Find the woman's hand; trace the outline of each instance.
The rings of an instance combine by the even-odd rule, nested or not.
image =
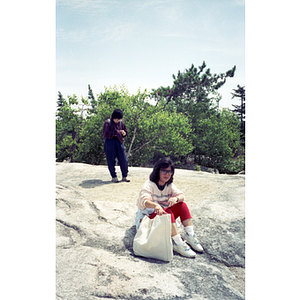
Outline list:
[[[167,214],[159,204],[157,204],[155,208],[155,213],[158,215]]]
[[[176,197],[170,197],[168,201],[168,206],[170,207],[174,205],[178,202],[178,198]]]
[[[154,208],[156,214],[159,215],[167,214],[159,204],[154,202],[151,200],[146,200],[145,203],[146,208]]]
[[[121,133],[123,137],[124,135],[125,137],[126,133],[124,130],[120,130],[120,134]]]

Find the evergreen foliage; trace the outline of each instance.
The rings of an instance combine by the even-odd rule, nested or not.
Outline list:
[[[235,108],[231,111],[235,112],[239,117],[240,119],[241,141],[242,143],[245,148],[245,87],[240,87],[242,86],[237,85],[237,89],[233,89],[232,98],[240,98],[241,104],[239,105],[231,105]]]
[[[152,96],[158,103],[162,103],[171,110],[186,115],[191,125],[192,131],[191,137],[193,148],[192,154],[197,164],[218,169],[221,172],[231,173],[237,171],[236,163],[232,163],[237,160],[237,155],[239,148],[240,135],[239,128],[240,124],[234,113],[225,109],[219,111],[219,102],[221,99],[218,89],[224,85],[228,77],[233,77],[235,72],[236,66],[224,73],[216,74],[212,74],[209,68],[205,69],[206,65],[204,61],[203,64],[197,68],[192,63],[191,67],[183,72],[178,71],[177,76],[173,75],[173,87],[161,87],[153,91]],[[244,167],[240,164],[240,168]]]
[[[193,65],[188,69],[173,76],[174,81],[172,87],[161,87],[150,92],[140,90],[135,94],[130,94],[123,84],[119,87],[115,86],[107,88],[95,98],[90,85],[88,85],[88,96],[79,102],[76,95],[69,96],[67,101],[58,91],[56,129],[56,155],[58,162],[68,158],[72,161],[83,162],[93,164],[106,164],[102,131],[104,121],[110,117],[112,112],[115,108],[120,108],[124,114],[124,121],[129,131],[124,143],[127,151],[129,164],[133,166],[143,166],[152,159],[163,156],[170,156],[175,159],[180,158],[192,157],[196,164],[218,169],[222,173],[236,173],[244,169],[244,146],[241,141],[241,120],[235,111],[227,109],[219,110],[219,103],[221,97],[217,90],[225,84],[227,78],[234,76],[235,66],[227,72],[213,75],[204,62],[197,68]],[[240,95],[241,90],[234,90],[236,95]]]

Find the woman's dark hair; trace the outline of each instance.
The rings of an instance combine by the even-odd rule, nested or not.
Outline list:
[[[173,177],[175,170],[173,163],[171,159],[167,157],[165,157],[160,159],[154,164],[153,170],[149,177],[150,181],[157,183],[158,183],[159,179],[160,178],[159,173],[161,169],[166,169],[171,166],[172,174],[170,179],[166,184],[168,185],[172,183],[173,181]]]
[[[122,110],[117,108],[117,109],[114,110],[111,116],[112,121],[114,119],[121,119],[123,118],[123,114]]]

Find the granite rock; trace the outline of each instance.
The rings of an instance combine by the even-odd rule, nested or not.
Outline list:
[[[131,182],[112,183],[106,166],[95,166],[78,163],[56,163],[56,281],[56,291],[57,299],[73,300],[118,299],[197,299],[201,300],[216,299],[245,299],[245,211],[244,207],[245,175],[225,175],[187,170],[175,170],[174,184],[184,192],[193,218],[194,229],[204,249],[204,254],[197,254],[196,259],[189,259],[176,254],[171,262],[167,263],[162,261],[134,256],[132,245],[136,230],[134,224],[137,197],[143,183],[148,179],[151,169],[130,167],[129,178]]]

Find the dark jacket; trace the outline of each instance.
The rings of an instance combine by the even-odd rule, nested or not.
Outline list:
[[[117,138],[122,144],[124,141],[124,137],[128,135],[128,131],[123,121],[120,122],[116,124],[113,120],[109,119],[104,122],[103,131],[103,137],[106,139],[110,139]],[[127,134],[123,137],[120,131],[120,130],[124,130],[126,133]]]

